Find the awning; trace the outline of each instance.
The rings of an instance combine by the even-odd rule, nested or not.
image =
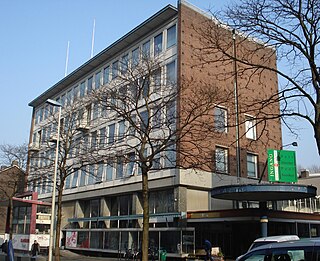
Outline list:
[[[134,214],[136,215],[132,215],[112,216],[93,217],[87,218],[70,218],[69,217],[68,222],[74,223],[72,222],[81,222],[94,221],[113,220],[134,220],[141,219],[143,218],[143,214]],[[165,218],[186,218],[186,213],[184,212],[174,212],[172,213],[161,213],[149,214],[149,217],[152,218],[160,218],[158,217]]]

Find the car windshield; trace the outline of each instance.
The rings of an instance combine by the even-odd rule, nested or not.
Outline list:
[[[257,247],[268,244],[276,242],[277,241],[262,241],[260,242],[255,242],[251,245],[250,250],[251,250]]]

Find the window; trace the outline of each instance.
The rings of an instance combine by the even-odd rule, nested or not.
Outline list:
[[[135,68],[139,63],[139,54],[140,56],[139,51],[139,47],[135,49],[132,51],[132,68]]]
[[[154,128],[160,128],[162,125],[162,115],[161,117],[162,113],[161,114],[162,107],[160,105],[153,107],[153,116],[152,114],[153,120],[152,118]]]
[[[164,163],[166,168],[168,168],[175,167],[176,163],[176,154],[175,145],[173,144],[174,145],[170,145],[165,151],[165,163]]]
[[[150,41],[148,41],[144,43],[142,47],[142,52],[143,58],[147,58],[150,57]]]
[[[99,104],[98,103],[94,103],[93,106],[93,113],[92,117],[94,117],[91,119],[96,120],[99,116]]]
[[[129,122],[129,124],[128,135],[133,136],[135,135],[135,131],[136,127],[135,129],[136,123],[136,115],[131,115],[131,121],[133,122]]]
[[[71,105],[73,100],[73,93],[71,88],[67,93],[67,105]]]
[[[105,145],[106,135],[106,128],[104,127],[105,128],[101,128],[99,132],[99,146],[102,147]]]
[[[70,188],[71,179],[71,175],[69,174],[66,178],[65,183],[65,187],[66,189]]]
[[[160,153],[158,153],[154,155],[152,166],[152,169],[156,169],[156,170],[160,169],[161,165],[160,162],[161,164],[161,157]],[[155,151],[159,149],[158,145],[157,147],[154,148]]]
[[[91,136],[91,148],[93,149],[97,148],[97,132],[96,131],[92,133]]]
[[[100,71],[96,73],[95,76],[95,89],[98,89],[100,87],[101,83],[101,75]]]
[[[79,95],[79,90],[80,92],[79,86],[75,86],[73,90],[73,94],[74,100],[75,101],[78,99]]]
[[[119,63],[120,62],[116,61],[114,63],[113,61],[112,68],[112,79],[114,79],[118,76],[119,72]]]
[[[123,176],[123,159],[122,157],[118,157],[117,159],[116,174],[116,178],[122,178]]]
[[[119,122],[118,129],[118,139],[119,141],[124,139],[125,129],[125,121],[123,120]]]
[[[61,102],[62,106],[63,108],[66,104],[66,96],[64,93],[61,97],[60,104]],[[41,110],[40,113],[41,111],[40,117],[41,115],[40,120],[41,122],[42,118],[42,108],[39,110]]]
[[[176,114],[175,103],[173,102],[169,102],[166,106],[166,120],[167,126],[172,128],[173,126],[174,128],[173,124],[175,124],[176,120]]]
[[[147,77],[143,77],[142,79],[141,77],[142,91],[142,97],[140,98],[147,98],[149,97],[149,93],[150,87],[149,78]]]
[[[85,93],[85,82],[82,82],[80,85],[80,97],[84,97]]]
[[[109,79],[110,67],[108,66],[104,68],[103,75],[103,83],[105,84],[109,83]]]
[[[220,147],[216,147],[215,156],[215,160],[216,172],[223,173],[227,173],[228,171],[228,149]]]
[[[149,118],[148,113],[148,111],[143,111],[140,113],[141,121],[141,125],[140,127],[142,131],[146,131],[148,127],[149,121],[148,116]]]
[[[106,180],[109,181],[113,179],[113,162],[109,161],[106,166]]]
[[[175,84],[176,82],[176,70],[175,61],[172,62],[166,65],[167,72],[166,74],[167,80],[167,84]]]
[[[126,156],[128,157],[127,170],[127,176],[130,176],[134,174],[135,157],[135,153],[133,151],[132,153],[130,153]]]
[[[92,92],[93,84],[93,77],[91,76],[88,80],[87,90],[87,94],[90,94]]]
[[[86,183],[86,170],[85,169],[81,169],[81,173],[79,186],[84,186]]]
[[[253,178],[257,178],[258,176],[258,170],[257,165],[258,159],[257,155],[251,154],[252,153],[247,153],[247,176]]]
[[[154,54],[155,56],[161,53],[162,51],[162,44],[163,34],[161,33],[159,34],[158,35],[154,37]]]
[[[215,131],[220,132],[227,132],[227,126],[226,128],[227,122],[227,110],[223,108],[219,107],[215,107],[214,112],[214,127]]]
[[[256,138],[256,123],[254,117],[248,116],[246,116],[246,120],[245,124],[246,130],[246,136],[248,139],[252,139],[255,140]]]
[[[77,187],[78,179],[78,170],[74,172],[72,180],[72,188],[73,188]]]
[[[96,183],[101,182],[103,178],[104,169],[104,165],[103,162],[100,162],[98,165],[96,180]]]
[[[126,55],[122,56],[121,61],[121,73],[123,74],[127,73],[129,60],[128,56],[129,57],[127,53]]]
[[[91,166],[87,167],[89,170],[88,180],[87,184],[90,185],[95,183],[95,169],[93,165],[89,165]]]
[[[113,144],[115,140],[114,138],[115,132],[115,124],[112,124],[108,126],[108,144]]]
[[[160,68],[156,70],[155,70],[153,75],[154,93],[160,94],[161,90],[161,70]]]
[[[169,48],[174,45],[176,44],[176,25],[175,25],[171,27],[167,30],[167,48]]]

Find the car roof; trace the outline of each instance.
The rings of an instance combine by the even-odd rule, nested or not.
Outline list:
[[[277,248],[296,247],[315,246],[320,246],[320,238],[304,238],[306,239],[295,240],[283,242],[276,242],[263,245],[255,248],[248,252],[249,253],[254,251],[268,249]]]
[[[255,240],[254,239],[254,243],[259,242],[268,241],[277,242],[286,241],[295,240],[299,240],[300,238],[296,235],[282,235],[278,236],[272,236],[259,238]]]

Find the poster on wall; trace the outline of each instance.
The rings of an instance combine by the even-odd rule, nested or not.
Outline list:
[[[75,231],[67,231],[66,234],[66,247],[77,247],[77,232]]]
[[[12,242],[14,250],[15,249],[23,250],[28,251],[29,249],[30,236],[29,235],[19,234],[14,234],[13,237]]]

